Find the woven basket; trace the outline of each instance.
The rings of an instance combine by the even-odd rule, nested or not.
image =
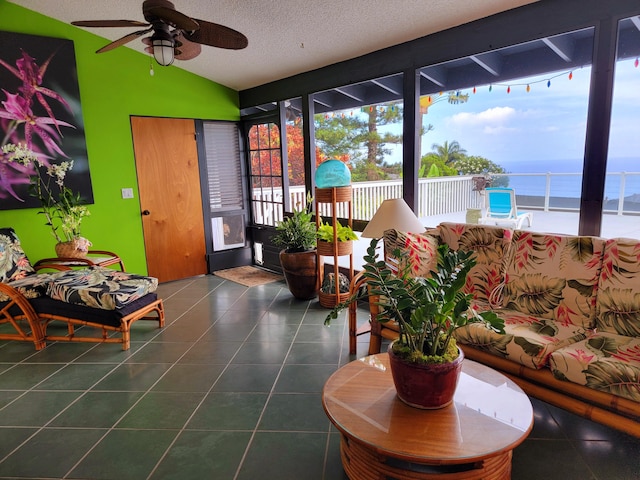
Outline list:
[[[321,240],[317,240],[317,248],[319,255],[326,256],[334,256],[334,248],[336,248],[338,256],[349,255],[353,252],[353,241],[349,240],[340,242],[328,242]]]
[[[60,242],[55,245],[55,250],[58,257],[63,258],[85,258],[88,252],[88,248],[92,244],[86,239],[82,237],[66,242]]]
[[[334,293],[325,293],[319,290],[318,294],[319,300],[320,305],[326,308],[333,308],[338,304],[343,302],[347,300],[349,296],[348,292],[344,293],[340,293],[339,296]]]

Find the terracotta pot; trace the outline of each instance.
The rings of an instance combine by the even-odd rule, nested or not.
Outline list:
[[[392,343],[388,350],[392,375],[399,399],[410,406],[423,409],[432,409],[443,408],[451,403],[456,389],[464,357],[462,350],[458,346],[459,356],[453,362],[440,364],[418,364],[404,360],[392,352]]]
[[[290,291],[295,298],[303,300],[308,300],[316,297],[320,287],[318,279],[317,255],[315,250],[302,252],[288,253],[283,249],[279,255],[281,264],[287,285]]]

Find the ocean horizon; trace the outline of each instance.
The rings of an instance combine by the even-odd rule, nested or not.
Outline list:
[[[582,171],[582,160],[564,160],[536,160],[498,163],[509,173],[509,186],[515,190],[517,195],[538,196],[544,196],[547,188],[547,173],[551,173],[550,178],[550,197],[579,198],[581,193]],[[605,185],[605,200],[612,200],[620,198],[621,194],[625,198],[636,195],[640,196],[640,158],[611,158],[608,164]],[[521,174],[536,174],[534,175],[519,175]]]

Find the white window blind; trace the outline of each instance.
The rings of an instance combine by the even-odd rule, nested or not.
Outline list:
[[[205,122],[203,126],[208,178],[210,213],[237,210],[244,209],[243,197],[242,174],[238,128],[236,124],[228,123]]]

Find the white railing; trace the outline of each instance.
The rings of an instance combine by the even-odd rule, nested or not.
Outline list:
[[[549,211],[568,211],[579,210],[579,203],[581,183],[581,173],[537,173],[535,174],[514,174],[494,175],[494,186],[503,177],[508,178],[508,184],[516,189],[518,206]],[[470,208],[483,208],[484,196],[480,193],[473,190],[474,183],[471,176],[420,178],[418,188],[418,217],[424,217],[464,211]],[[609,194],[605,200],[605,212],[621,215],[632,213],[640,214],[640,172],[613,172],[607,174],[605,189]],[[402,179],[397,180],[353,183],[352,210],[353,220],[369,220],[385,199],[402,197]],[[254,217],[255,223],[266,225],[276,225],[282,218],[282,189],[270,189],[265,191],[254,190],[253,197]],[[303,186],[289,188],[292,207],[298,209],[305,205],[305,190]],[[348,218],[347,204],[338,204],[337,217]],[[323,216],[330,216],[330,211],[323,208],[319,213]]]

